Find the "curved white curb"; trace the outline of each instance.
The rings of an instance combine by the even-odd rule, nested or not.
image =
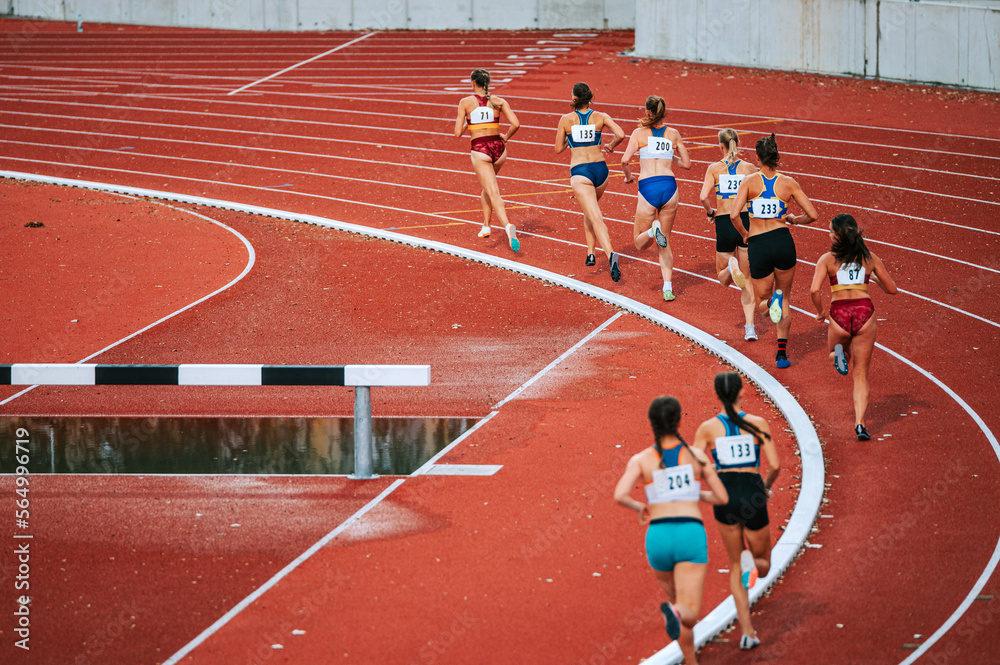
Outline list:
[[[782,536],[772,549],[771,568],[768,576],[759,581],[750,593],[751,604],[755,602],[775,583],[796,557],[808,537],[821,505],[825,473],[821,448],[817,434],[805,412],[792,395],[773,377],[761,367],[727,344],[685,322],[630,298],[543,269],[452,245],[310,215],[254,206],[235,202],[111,184],[51,177],[0,170],[0,177],[129,194],[230,210],[312,224],[441,252],[536,278],[609,303],[643,317],[695,342],[732,365],[760,388],[784,415],[799,445],[802,473],[801,488],[791,517]],[[694,630],[696,644],[701,647],[736,620],[735,602],[730,596],[701,620]],[[645,660],[651,665],[664,665],[682,662],[683,658],[675,642]]]

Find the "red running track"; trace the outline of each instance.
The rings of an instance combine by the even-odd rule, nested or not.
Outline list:
[[[997,316],[995,247],[998,167],[995,95],[824,77],[624,59],[631,34],[555,35],[554,59],[528,59],[543,33],[483,34],[497,62],[521,63],[501,89],[523,121],[500,182],[524,242],[518,260],[610,288],[604,265],[583,269],[579,211],[567,194],[565,161],[551,154],[552,130],[573,82],[586,79],[597,93],[596,104],[630,129],[646,94],[663,92],[697,162],[680,176],[682,205],[673,237],[678,270],[670,313],[718,335],[767,368],[774,361],[770,323],[756,345],[742,342],[734,298],[707,280],[715,267],[711,235],[695,200],[719,123],[734,124],[751,143],[764,131],[778,133],[784,170],[794,174],[821,211],[817,228],[794,230],[802,265],[793,301],[803,307],[810,265],[829,245],[823,226],[836,211],[854,213],[907,294],[876,299],[880,343],[947,385],[969,406],[966,410],[922,373],[885,352],[875,355],[870,427],[879,439],[866,446],[852,440],[849,383],[829,370],[823,326],[800,314],[792,331],[793,368],[778,375],[812,416],[825,447],[829,489],[815,542],[756,613],[764,644],[752,657],[760,662],[901,662],[950,618],[975,587],[981,595],[920,661],[989,663],[997,645],[996,574],[987,574],[1000,532],[995,507],[978,507],[998,486],[997,457],[984,430],[998,429],[993,413]],[[3,22],[15,47],[4,69],[0,168],[202,195],[340,219],[489,251],[506,252],[499,240],[477,241],[478,205],[463,142],[450,137],[453,110],[468,70],[483,63],[465,58],[470,34],[380,34],[234,96],[227,93],[359,35],[255,35],[256,62],[239,59],[249,34],[212,32],[96,30],[83,36],[37,33],[16,22]],[[610,308],[478,266],[453,276],[456,261],[419,252],[337,263],[325,234],[351,244],[351,257],[389,251],[378,243],[272,221],[223,220],[258,243],[261,264],[229,291],[101,356],[103,362],[173,361],[175,347],[190,363],[268,354],[277,362],[318,362],[330,352],[323,336],[340,329],[325,315],[347,309],[310,292],[305,314],[286,297],[337,283],[361,320],[337,347],[363,356],[376,351],[356,334],[377,325],[399,359],[438,357],[455,382],[414,396],[387,396],[387,413],[424,413],[428,405],[477,416],[610,316]],[[444,661],[500,653],[505,627],[537,629],[546,639],[520,638],[543,655],[576,661],[625,630],[617,661],[649,656],[663,636],[647,616],[633,636],[623,622],[656,592],[640,556],[590,603],[580,579],[563,598],[531,602],[520,612],[499,602],[494,615],[476,608],[458,647],[430,654]],[[340,619],[380,610],[363,593],[378,588],[404,626],[399,659],[441,638],[461,616],[454,597],[430,603],[422,625],[405,604],[433,589],[502,588],[514,599],[541,591],[512,583],[540,564],[535,557],[495,574],[455,561],[443,577],[426,552],[476,549],[465,523],[483,516],[470,511],[418,523],[410,537],[388,536],[368,568]],[[171,395],[165,407],[156,392],[121,394],[39,389],[2,407],[6,413],[90,413],[96,402],[118,413],[203,413],[208,400],[216,413],[346,412],[346,396],[318,409],[315,394],[255,395],[246,400],[211,392]],[[620,361],[611,348],[585,373],[595,390],[635,404],[614,414],[641,446],[643,404],[664,386],[693,397],[692,425],[712,410],[709,382],[716,362],[669,356],[670,375],[610,389],[602,384],[609,367],[647,365],[668,345],[634,346],[633,338],[670,337],[626,316],[616,343],[632,360]],[[578,422],[606,423],[604,406],[572,400],[576,378],[547,388],[541,413],[515,423],[513,445],[524,446],[531,431],[547,446],[578,440],[532,424],[563,415],[561,431]],[[266,596],[191,654],[208,662],[282,623]],[[579,473],[575,487],[599,474],[560,460],[547,465],[505,462],[504,489],[549,486],[553,475]],[[392,497],[425,518],[481,484],[480,479],[450,481],[422,498],[409,480]],[[629,251],[634,191],[615,179],[602,203],[616,246]],[[659,279],[651,255],[622,261],[625,278],[613,289],[642,302],[656,303]],[[321,578],[316,566],[343,548],[327,548],[270,593],[284,602]],[[302,654],[328,653],[329,613],[310,613]],[[636,535],[627,514],[594,498],[616,543]],[[577,559],[603,539],[582,532],[580,548],[550,561],[582,575]],[[404,570],[401,548],[422,547],[411,586],[385,571]],[[211,621],[185,618],[165,652],[178,648]],[[378,646],[355,627],[344,635],[357,659]],[[704,663],[742,658],[731,641],[704,650]],[[486,442],[454,452],[500,460],[506,448]],[[515,399],[483,431],[487,437],[523,406]],[[296,255],[261,273],[283,242]],[[589,507],[566,483],[561,504]],[[76,348],[55,349],[44,359],[83,358]],[[14,325],[9,338],[25,349],[28,332]],[[720,582],[709,579],[708,601],[721,598]],[[537,525],[548,514],[530,509],[524,523]],[[116,647],[151,653],[132,638]],[[95,337],[79,350],[90,354],[104,347]],[[473,326],[476,337],[450,345]],[[622,466],[611,455],[598,468]],[[544,602],[558,611],[550,624]]]

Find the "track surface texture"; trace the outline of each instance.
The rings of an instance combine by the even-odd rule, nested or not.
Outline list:
[[[754,613],[763,645],[748,655],[737,650],[738,631],[728,631],[700,652],[702,663],[995,663],[1000,649],[1000,608],[997,416],[1000,167],[997,95],[872,81],[631,59],[632,33],[249,33],[56,24],[2,19],[0,28],[0,170],[145,188],[318,216],[494,254],[608,289],[665,311],[723,340],[777,376],[812,418],[825,450],[827,493],[810,545]],[[15,649],[13,540],[4,536],[0,649],[5,663],[364,663],[639,662],[665,646],[658,589],[644,558],[641,527],[611,499],[613,487],[629,456],[650,443],[645,407],[659,393],[681,396],[685,438],[718,408],[710,382],[726,366],[686,339],[601,301],[510,272],[439,253],[309,225],[207,207],[8,179],[1,181],[0,362],[431,364],[431,387],[372,390],[375,415],[492,417],[440,462],[504,465],[491,477],[335,478],[32,476],[31,651]],[[829,248],[828,222],[838,212],[851,212],[904,291],[893,298],[875,292],[880,344],[872,362],[871,443],[854,441],[850,379],[835,374],[826,356],[826,325],[795,312],[788,370],[774,370],[774,327],[758,317],[759,342],[744,342],[737,294],[714,281],[714,236],[696,199],[706,166],[719,157],[714,135],[725,125],[739,129],[744,147],[774,131],[785,172],[795,177],[816,205],[821,220],[793,230],[800,261],[791,303],[807,311],[812,264]],[[591,84],[597,107],[632,131],[647,94],[662,94],[692,154],[693,168],[678,172],[681,204],[672,237],[676,302],[662,303],[656,257],[631,245],[636,186],[622,183],[617,152],[602,207],[625,277],[613,284],[604,259],[585,268],[582,217],[568,185],[568,158],[551,152],[555,125],[579,79]],[[353,406],[347,389],[37,387],[0,389],[0,415],[347,415]],[[493,70],[495,93],[509,100],[521,122],[499,182],[523,249],[512,255],[500,230],[480,241],[479,195],[465,141],[452,137],[455,108],[471,69]],[[784,466],[770,510],[775,540],[798,494],[796,445],[775,408],[751,385],[744,407],[771,420]],[[728,595],[725,555],[707,510],[710,556],[704,612]],[[197,644],[191,642],[283,568],[288,574]],[[292,569],[285,567],[367,505],[370,510]],[[497,406],[571,347],[597,333],[515,398]],[[2,475],[0,504],[14,510],[15,478]],[[365,38],[273,78],[266,77],[361,37]]]

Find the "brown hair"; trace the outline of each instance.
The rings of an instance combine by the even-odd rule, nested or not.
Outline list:
[[[780,162],[780,155],[778,150],[774,133],[768,136],[763,137],[756,142],[756,152],[761,163],[763,165],[773,169],[778,169]]]
[[[484,69],[476,69],[471,72],[470,80],[484,90],[486,99],[488,102],[490,100],[490,96],[488,88],[490,81],[490,75],[488,71]]]
[[[587,84],[583,82],[579,82],[573,86],[572,93],[574,98],[571,103],[571,107],[578,110],[584,106],[588,106],[593,98],[593,93]]]
[[[658,124],[662,121],[666,113],[665,104],[664,100],[660,97],[655,95],[650,95],[647,99],[645,104],[646,114],[644,118],[638,120],[639,125],[645,128],[648,128]]]

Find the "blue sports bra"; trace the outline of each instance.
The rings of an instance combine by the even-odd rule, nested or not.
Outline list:
[[[590,109],[584,114],[577,110],[575,112],[580,120],[579,124],[573,126],[571,132],[566,134],[568,143],[571,148],[594,146],[601,144],[601,130],[597,130],[595,126],[590,124],[589,121],[594,109]]]
[[[773,189],[780,175],[776,173],[774,177],[770,179],[766,178],[763,173],[759,173],[762,180],[763,186],[762,192],[749,201],[749,213],[751,217],[765,219],[782,219],[788,212],[787,202],[779,198]]]

